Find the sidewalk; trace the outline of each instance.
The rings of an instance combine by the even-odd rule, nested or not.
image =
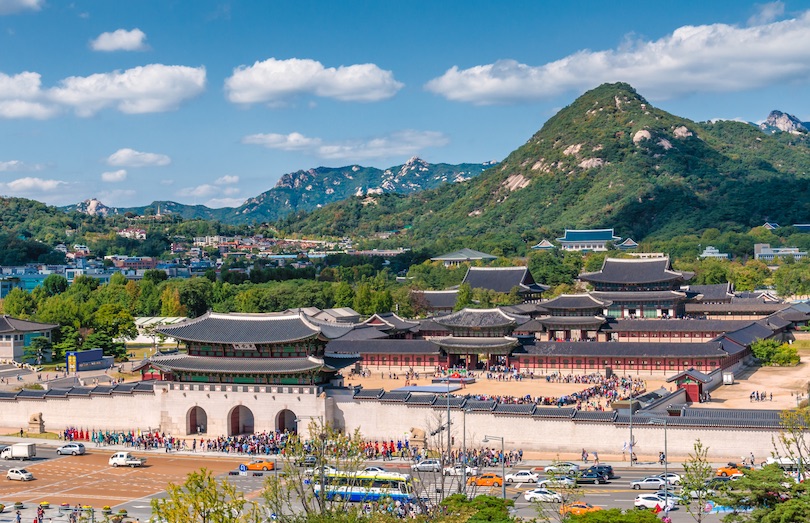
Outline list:
[[[515,464],[510,468],[521,469],[531,468],[539,470],[557,461],[564,461],[577,464],[583,469],[593,465],[593,460],[589,459],[588,463],[583,463],[580,456],[573,453],[535,452],[524,453],[524,460]],[[610,455],[600,456],[600,465],[611,465],[615,470],[643,470],[651,472],[663,472],[665,467],[658,463],[657,456],[640,455],[636,465],[631,466],[629,460],[623,461],[620,455]],[[146,450],[125,445],[104,445],[98,446],[90,441],[77,441],[85,444],[87,451],[94,453],[107,453],[112,454],[118,451],[128,451],[138,455],[145,454],[156,454],[167,455],[164,447]],[[40,446],[55,448],[63,445],[66,441],[32,437],[6,436],[1,434],[11,434],[18,433],[12,428],[0,428],[0,443],[7,445],[22,442],[29,443],[33,442]],[[222,458],[242,458],[246,460],[253,457],[242,453],[228,453],[216,451],[210,451],[172,450],[170,454],[211,459]],[[378,459],[367,461],[381,466],[397,464],[411,464],[413,460],[396,457],[389,461]],[[672,456],[668,461],[667,468],[671,471],[681,470],[684,458]],[[718,459],[709,462],[714,469],[727,465],[729,460]],[[272,459],[277,456],[272,454],[267,457]]]

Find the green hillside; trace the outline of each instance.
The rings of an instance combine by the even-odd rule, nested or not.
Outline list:
[[[566,228],[614,227],[618,235],[643,240],[698,232],[710,227],[725,230],[747,230],[768,220],[786,224],[810,221],[810,149],[807,134],[765,134],[749,124],[736,122],[697,123],[653,107],[628,84],[606,84],[587,92],[546,122],[542,129],[500,163],[473,180],[407,196],[391,194],[345,200],[306,215],[300,214],[279,223],[288,232],[340,236],[370,236],[380,231],[405,230],[399,243],[444,242],[521,241],[527,243],[562,232]]]

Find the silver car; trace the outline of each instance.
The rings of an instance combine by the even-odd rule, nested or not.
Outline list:
[[[13,468],[8,470],[6,478],[10,480],[27,481],[34,480],[34,475],[23,468]]]
[[[57,455],[73,455],[73,456],[85,454],[85,446],[81,443],[67,443],[56,450]]]
[[[442,470],[442,466],[439,460],[435,459],[425,459],[411,466],[412,470],[419,472],[439,472]]]

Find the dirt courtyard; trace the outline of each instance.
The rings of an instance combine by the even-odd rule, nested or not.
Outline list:
[[[810,379],[810,351],[801,351],[801,363],[795,367],[749,367],[737,372],[733,385],[722,385],[711,393],[711,401],[691,406],[702,408],[781,409],[795,408],[797,404],[797,394],[801,394],[799,400],[808,398],[808,383]],[[477,372],[477,382],[453,393],[457,395],[473,394],[517,396],[548,396],[557,397],[583,390],[591,385],[580,383],[549,383],[542,377],[517,381],[502,381],[487,379],[485,373]],[[366,389],[381,388],[388,391],[405,386],[404,368],[396,372],[400,379],[389,379],[389,370],[371,368],[371,376],[363,378],[356,375],[346,376],[346,385],[361,385]],[[673,391],[674,383],[668,383],[660,373],[653,375],[632,375],[645,380],[648,392],[662,387]],[[418,380],[410,380],[410,385],[432,385],[433,373],[421,373]],[[767,401],[752,402],[749,398],[754,390],[767,395]]]

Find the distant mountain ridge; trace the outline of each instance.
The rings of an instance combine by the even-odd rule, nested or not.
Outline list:
[[[200,218],[234,224],[277,220],[300,211],[310,211],[331,203],[352,197],[388,193],[408,194],[435,188],[443,184],[464,182],[471,179],[497,163],[431,164],[417,157],[413,157],[404,164],[384,169],[354,165],[337,168],[321,167],[284,174],[273,188],[247,200],[240,207],[215,209],[200,205],[191,206],[170,201],[156,201],[147,206],[133,207],[109,207],[94,198],[72,205],[61,207],[63,211],[76,211],[93,215],[124,214],[128,212],[141,215],[149,209],[152,213],[177,214],[186,219]]]
[[[790,114],[782,112],[778,110],[773,110],[769,115],[765,121],[758,126],[763,132],[770,133],[785,132],[794,134],[807,133],[810,129],[810,123],[801,121],[796,117]]]
[[[777,132],[770,135],[747,123],[733,121],[695,122],[656,108],[627,84],[605,84],[587,92],[549,119],[535,135],[496,166],[466,184],[446,186],[408,196],[390,194],[343,201],[282,224],[289,233],[374,237],[380,231],[402,230],[397,242],[466,241],[471,248],[481,241],[517,243],[534,242],[569,228],[615,228],[618,235],[639,241],[649,237],[669,237],[714,228],[725,230],[747,230],[768,220],[799,224],[810,220],[810,136],[806,133]]]

